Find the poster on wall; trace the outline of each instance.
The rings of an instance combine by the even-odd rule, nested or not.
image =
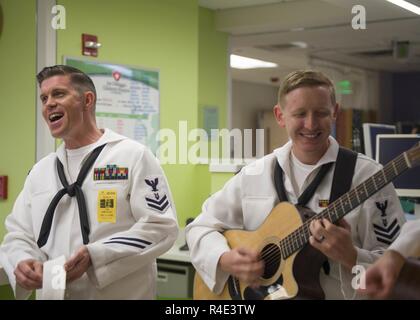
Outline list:
[[[211,140],[213,140],[217,138],[218,133],[216,133],[215,129],[219,129],[219,108],[215,106],[204,106],[203,109],[203,127],[207,134],[207,137]]]
[[[65,57],[64,62],[65,64],[79,69],[89,75],[93,81],[97,92],[96,115],[97,123],[99,128],[108,128],[116,132],[139,142],[149,147],[155,155],[158,148],[158,142],[156,136],[160,126],[159,120],[160,116],[159,99],[159,72],[155,70],[144,69],[137,67],[115,64]]]

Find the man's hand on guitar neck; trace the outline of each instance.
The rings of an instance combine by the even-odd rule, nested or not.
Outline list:
[[[351,237],[350,225],[343,219],[339,220],[336,226],[326,219],[319,220],[313,220],[310,225],[310,230],[312,234],[309,240],[312,246],[320,251],[332,260],[340,263],[348,269],[351,270],[356,263],[357,259],[357,251],[353,244]]]
[[[259,286],[260,282],[260,277],[262,276],[264,269],[264,263],[260,259],[259,252],[244,248],[236,248],[222,254],[219,260],[219,265],[223,271],[224,271],[239,279],[241,281],[248,283],[250,286],[255,287]]]

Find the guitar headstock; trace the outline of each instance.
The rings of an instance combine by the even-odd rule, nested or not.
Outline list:
[[[408,166],[412,168],[418,165],[420,165],[420,142],[417,142],[412,148],[405,152],[406,155],[409,163]]]

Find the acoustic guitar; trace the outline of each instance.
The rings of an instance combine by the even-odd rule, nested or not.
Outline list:
[[[279,203],[270,213],[261,226],[256,231],[228,230],[223,233],[228,243],[231,248],[247,247],[259,252],[265,266],[261,281],[261,286],[256,289],[232,276],[228,278],[221,294],[217,295],[208,288],[196,271],[194,282],[193,299],[220,300],[243,300],[316,299],[321,299],[325,297],[319,282],[319,272],[325,260],[325,255],[308,244],[310,234],[309,225],[313,219],[325,218],[334,223],[343,217],[402,173],[420,163],[420,143],[417,143],[414,147],[400,155],[390,162],[382,169],[356,187],[344,194],[317,215],[306,208],[298,207],[286,202]]]

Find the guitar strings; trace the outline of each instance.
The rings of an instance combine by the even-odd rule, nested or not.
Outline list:
[[[368,198],[374,193],[378,191],[386,185],[397,176],[408,168],[406,161],[403,153],[394,160],[390,162],[382,169],[356,187],[337,199],[327,208],[306,221],[298,228],[272,247],[263,252],[262,256],[266,265],[271,266],[274,264],[279,264],[279,258],[284,257],[285,259],[299,249],[300,245],[306,244],[308,240],[308,235],[310,235],[309,225],[314,219],[325,218],[332,222],[331,213],[334,214],[337,220],[353,209]],[[297,241],[301,242],[295,247]],[[347,201],[343,199],[347,196]],[[346,211],[345,206],[349,207]],[[338,210],[342,211],[341,215]],[[382,173],[383,177],[379,177]],[[353,203],[356,199],[356,204]]]
[[[307,230],[308,225],[310,224],[312,220],[317,218],[322,217],[326,218],[326,214],[330,215],[331,209],[337,216],[337,209],[340,204],[343,213],[351,211],[356,205],[353,204],[357,197],[355,191],[359,189],[364,185],[368,189],[368,193],[379,191],[378,184],[381,188],[389,182],[382,181],[377,178],[381,175],[381,170],[372,177],[368,179],[360,185],[345,195],[341,197],[330,207],[320,213],[311,219],[307,221],[302,225]],[[301,233],[303,231],[299,228],[289,236],[284,239],[285,241],[286,247],[291,248],[293,252],[294,250],[293,240],[297,238],[295,232]],[[400,173],[407,168],[407,166],[403,155],[401,155],[395,159],[394,163],[396,163],[400,170],[396,170]],[[392,162],[385,166],[384,170],[388,176],[392,169]],[[348,201],[343,200],[347,194]],[[345,210],[344,206],[349,207],[349,210]],[[376,185],[375,180],[379,180]],[[387,177],[387,180],[390,180],[390,177]],[[304,241],[307,241],[306,236]],[[398,175],[394,173],[393,176]],[[366,195],[365,193],[365,198],[367,198]]]

